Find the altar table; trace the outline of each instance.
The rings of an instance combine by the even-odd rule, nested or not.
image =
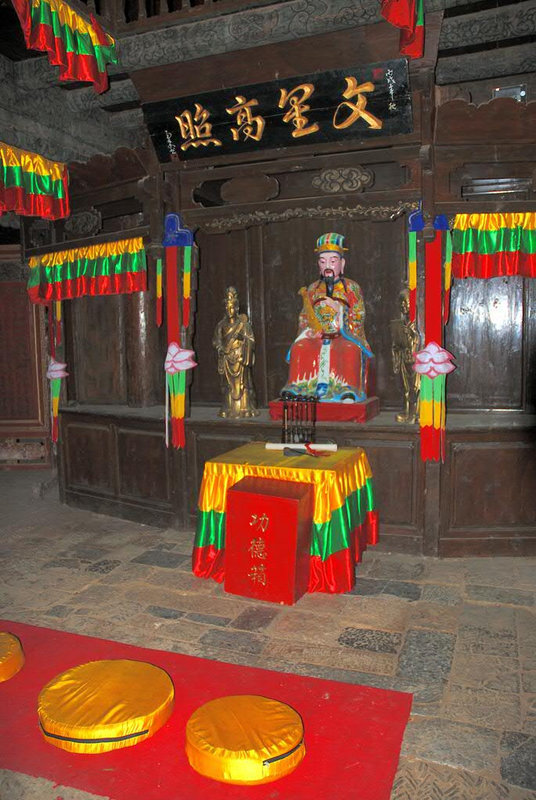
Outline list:
[[[282,451],[266,450],[264,443],[249,443],[206,462],[199,496],[196,534],[192,560],[194,574],[199,577],[210,578],[222,583],[225,576],[225,535],[227,492],[230,487],[247,476],[313,484],[314,493],[308,592],[342,593],[351,590],[355,583],[355,564],[360,561],[367,544],[374,545],[378,540],[378,515],[375,509],[371,470],[364,450],[360,448],[343,448],[326,456],[315,458],[308,455],[284,456]]]

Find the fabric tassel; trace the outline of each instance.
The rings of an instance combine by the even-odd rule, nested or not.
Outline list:
[[[162,259],[158,258],[156,261],[156,323],[158,327],[161,327],[163,319],[163,309],[162,286]]]
[[[191,286],[191,270],[192,248],[191,244],[184,247],[183,276],[183,325],[185,329],[188,329],[190,322],[190,308]]]
[[[52,442],[57,442],[58,438],[59,428],[58,423],[59,405],[61,390],[61,380],[69,374],[66,371],[66,364],[56,361],[54,357],[51,357],[48,369],[46,375],[50,382],[51,433]]]
[[[445,253],[444,276],[443,316],[443,326],[448,323],[450,315],[450,295],[452,279],[452,236],[449,230],[445,235]]]
[[[165,232],[163,243],[165,250],[166,284],[166,307],[168,346],[165,363],[166,379],[166,445],[169,446],[169,427],[171,427],[171,445],[176,448],[185,448],[186,370],[193,368],[196,364],[193,351],[181,347],[181,305],[182,307],[182,330],[184,338],[190,321],[191,259],[193,243],[193,233],[184,227],[178,214],[168,214],[165,219]],[[179,271],[179,247],[184,247],[183,262],[183,282],[182,303],[179,299],[180,290]]]
[[[56,346],[60,347],[62,340],[62,310],[61,301],[55,301],[54,305],[55,313],[55,326]]]

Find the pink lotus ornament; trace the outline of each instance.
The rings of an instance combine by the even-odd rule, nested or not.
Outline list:
[[[49,365],[46,373],[46,377],[50,380],[65,378],[69,374],[66,370],[66,363],[62,363],[57,361],[51,357]]]
[[[176,342],[171,342],[168,347],[165,362],[165,372],[171,375],[190,369],[196,366],[198,364],[193,359],[195,353],[191,350],[181,348]]]
[[[440,346],[435,342],[429,342],[427,346],[415,355],[415,360],[414,369],[415,371],[432,379],[440,375],[445,375],[453,371],[456,367],[451,361],[454,357],[450,352]]]

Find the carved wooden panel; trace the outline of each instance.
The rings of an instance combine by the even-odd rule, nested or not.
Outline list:
[[[490,142],[533,142],[536,125],[536,102],[525,104],[510,98],[499,98],[478,106],[460,100],[453,100],[442,105],[437,110],[435,138],[437,144],[458,144],[472,142],[479,144]]]
[[[61,431],[65,439],[64,448],[67,488],[82,488],[94,490],[107,495],[115,493],[115,465],[113,436],[111,427],[97,422],[85,423],[73,421],[67,423]]]
[[[170,454],[165,447],[163,431],[161,434],[142,431],[137,429],[132,430],[119,427],[117,434],[117,449],[119,484],[118,492],[120,496],[138,499],[149,499],[154,502],[159,502],[170,505],[172,488],[169,471],[170,463]]]

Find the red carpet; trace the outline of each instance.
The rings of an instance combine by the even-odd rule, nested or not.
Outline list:
[[[0,768],[21,772],[117,800],[294,800],[356,800],[388,800],[396,770],[402,738],[412,704],[409,694],[226,664],[217,662],[0,620],[0,628],[21,638],[27,663],[19,674],[0,685]],[[176,705],[170,721],[153,737],[133,747],[97,755],[71,754],[45,743],[39,731],[36,709],[38,692],[50,679],[67,669],[87,661],[113,658],[139,659],[153,663],[169,672],[175,685]],[[200,776],[189,767],[184,752],[185,723],[193,711],[202,704],[223,694],[262,694],[292,705],[303,717],[307,755],[295,772],[275,783],[251,787],[240,787],[218,783]]]

